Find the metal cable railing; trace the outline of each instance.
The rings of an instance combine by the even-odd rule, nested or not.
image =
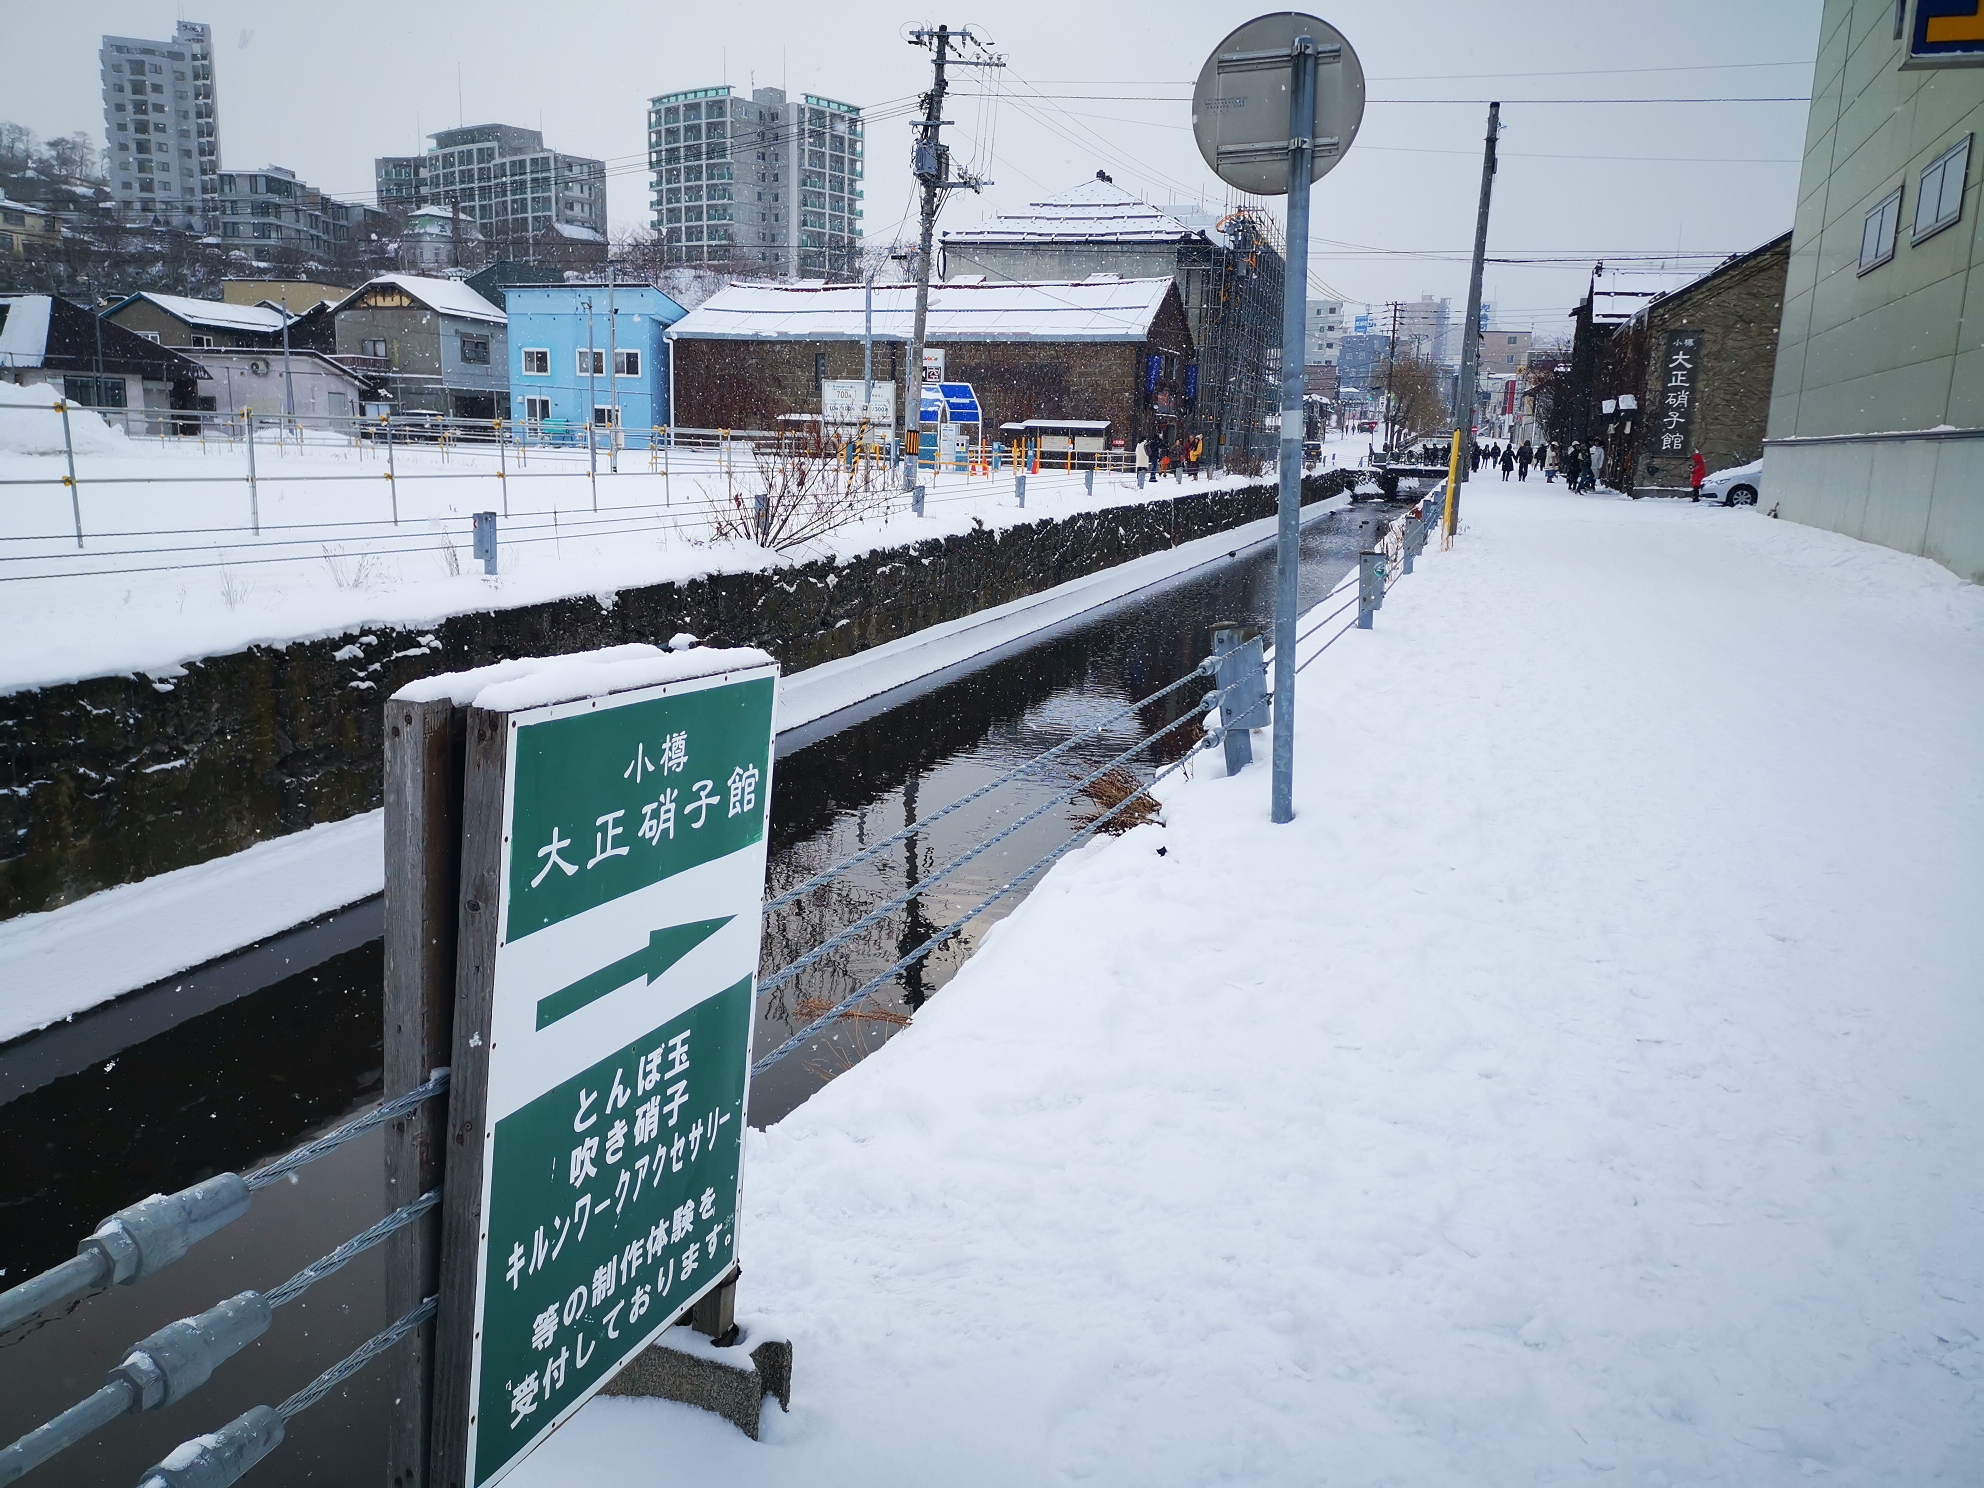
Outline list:
[[[274,1309],[288,1303],[439,1204],[441,1194],[437,1189],[400,1208],[306,1267],[267,1294],[247,1290],[203,1312],[171,1323],[131,1347],[100,1388],[55,1418],[0,1451],[0,1484],[6,1484],[82,1440],[119,1415],[148,1412],[172,1405],[208,1381],[216,1368],[269,1329]]]
[[[1045,764],[1107,731],[1112,725],[1179,690],[1212,670],[1208,661],[1167,686],[1119,710],[1068,739],[931,814],[909,824],[891,836],[818,873],[798,885],[766,901],[765,913],[784,907],[867,862],[912,835],[927,831],[936,823],[998,789],[1040,769]]]
[[[155,1195],[110,1216],[79,1244],[78,1255],[0,1294],[0,1331],[76,1294],[111,1283],[131,1285],[175,1262],[193,1245],[247,1213],[254,1192],[280,1180],[371,1129],[408,1113],[448,1089],[450,1071],[437,1068],[426,1082],[244,1176],[226,1172],[171,1195]]]
[[[1066,841],[993,890],[973,906],[754,1061],[750,1071],[754,1077],[773,1067],[1011,893],[1094,834],[1197,754],[1223,740],[1225,729],[1211,726],[1184,756],[1158,771]],[[1057,805],[1080,795],[1089,785],[1166,736],[1205,715],[1230,692],[1243,685],[1244,678],[1205,696],[1204,705],[1158,730],[1076,784],[859,919],[757,985],[762,992],[787,981]],[[766,902],[768,910],[791,903],[944,816],[1033,771],[1040,763],[1100,731],[1099,725],[1015,769],[917,823]],[[1362,593],[1315,619],[1295,640],[1299,646],[1347,611],[1364,605]],[[1112,722],[1210,672],[1218,659],[1211,658],[1157,694],[1112,716]],[[1361,573],[1354,572],[1331,588],[1311,610],[1311,614],[1348,589],[1360,585]],[[1430,500],[1421,506],[1409,542],[1416,543],[1430,524],[1437,509]],[[1296,668],[1297,674],[1359,621],[1355,615]],[[1384,592],[1395,586],[1402,574],[1387,575]]]

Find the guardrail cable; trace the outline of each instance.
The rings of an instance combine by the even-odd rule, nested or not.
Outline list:
[[[766,913],[786,906],[870,860],[914,834],[927,831],[935,823],[1001,787],[1034,772],[1043,765],[1106,731],[1109,727],[1211,672],[1214,666],[1209,659],[1173,683],[1087,727],[1074,736],[1027,761],[937,811],[905,826],[893,835],[820,872],[765,902]]]
[[[891,898],[778,971],[757,981],[757,991],[764,992],[780,986],[929,889],[1054,808],[1077,797],[1089,786],[1184,725],[1198,721],[1202,714],[1196,709],[1155,732],[989,838],[957,856],[901,894]],[[1236,682],[1208,697],[1208,702],[1241,684]]]
[[[258,1190],[287,1176],[296,1169],[316,1160],[350,1140],[384,1123],[401,1117],[449,1088],[450,1070],[443,1066],[433,1071],[426,1082],[312,1141],[304,1144],[283,1157],[246,1175],[245,1182],[250,1191]]]

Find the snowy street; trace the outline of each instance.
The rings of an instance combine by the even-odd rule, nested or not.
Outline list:
[[[761,1445],[715,1417],[669,1403],[597,1398],[508,1479],[520,1486],[670,1477],[737,1484],[1395,1484],[1971,1482],[1984,1455],[1984,916],[1984,593],[1930,562],[1750,512],[1478,479],[1453,551],[1430,549],[1366,632],[1350,632],[1300,678],[1295,824],[1269,827],[1265,763],[1227,781],[1210,754],[1166,792],[1164,819],[1065,860],[900,1037],[746,1146],[739,1308],[790,1332],[796,1348],[792,1413],[768,1404]]]

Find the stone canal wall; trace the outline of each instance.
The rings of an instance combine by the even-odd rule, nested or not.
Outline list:
[[[245,849],[257,842],[376,808],[382,801],[381,701],[412,679],[522,655],[560,654],[631,641],[662,643],[684,629],[714,644],[761,646],[795,672],[1274,512],[1275,489],[1263,486],[1185,495],[758,572],[728,573],[560,601],[458,615],[419,628],[381,628],[198,659],[171,676],[115,675],[0,697],[0,919],[53,908],[93,892]],[[1347,489],[1353,474],[1335,471],[1305,480],[1305,500]]]

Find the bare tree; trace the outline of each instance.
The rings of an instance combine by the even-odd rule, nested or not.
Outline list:
[[[1448,413],[1444,371],[1409,342],[1401,342],[1396,355],[1378,368],[1385,394],[1383,417],[1384,440],[1387,448],[1396,448],[1437,430],[1447,421]]]
[[[851,523],[884,512],[891,495],[889,484],[870,461],[849,459],[838,439],[821,422],[786,427],[752,445],[756,493],[733,492],[731,511],[720,511],[712,524],[716,537],[754,542],[779,552],[791,549]]]

